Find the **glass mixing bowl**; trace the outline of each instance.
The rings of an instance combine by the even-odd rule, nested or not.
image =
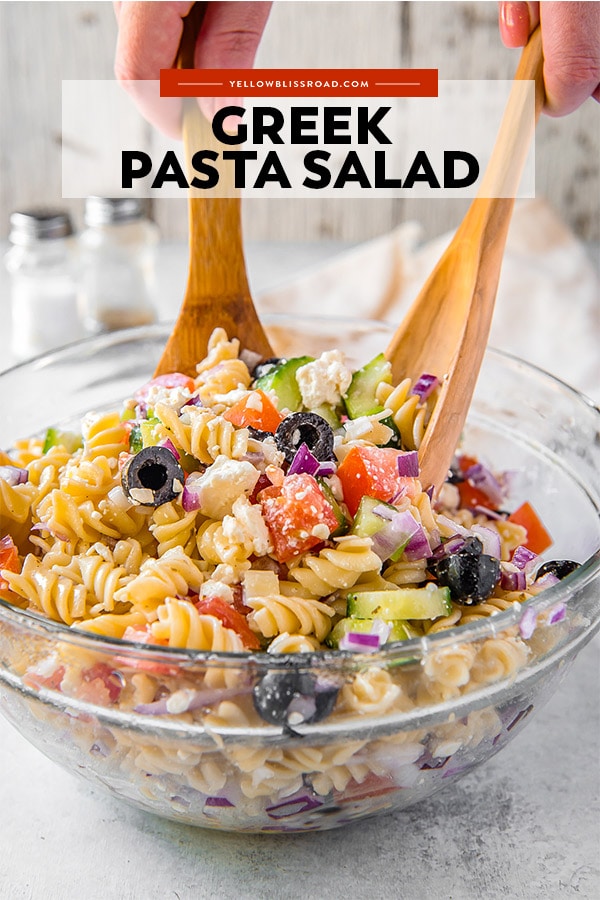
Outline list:
[[[487,352],[463,440],[465,449],[512,473],[510,506],[531,500],[555,540],[548,557],[574,559],[583,564],[573,574],[526,603],[460,628],[394,644],[374,654],[329,652],[286,655],[205,653],[120,642],[82,633],[0,602],[0,702],[3,713],[25,737],[57,763],[138,807],[181,822],[234,831],[276,832],[328,829],[380,812],[406,807],[450,784],[500,750],[525,724],[555,689],[580,649],[592,638],[600,623],[600,472],[599,409],[563,383],[518,359],[491,350]],[[17,367],[1,375],[0,446],[9,447],[16,438],[43,432],[49,424],[68,423],[86,412],[116,406],[150,375],[168,336],[166,326],[152,326],[95,338]],[[385,324],[348,320],[273,317],[267,321],[276,350],[282,355],[316,354],[335,345],[346,350],[353,365],[362,364],[386,346],[390,330]],[[258,684],[283,691],[305,677],[313,684],[321,721],[290,728],[264,722],[253,709],[252,690]]]

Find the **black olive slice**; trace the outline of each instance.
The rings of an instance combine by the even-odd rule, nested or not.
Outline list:
[[[565,578],[578,568],[580,564],[571,560],[553,560],[545,563],[537,570],[535,578],[536,581],[547,573],[551,573],[561,580]]]
[[[159,446],[152,446],[144,448],[131,458],[123,469],[121,478],[123,489],[130,499],[139,505],[157,507],[176,498],[183,491],[184,479],[184,473],[175,456],[167,447]]]
[[[428,562],[428,569],[434,576],[440,586],[449,587],[452,600],[464,605],[475,605],[483,602],[490,596],[500,578],[500,562],[495,558],[482,553],[473,548],[462,549],[442,559]]]
[[[339,688],[331,684],[320,683],[313,674],[307,673],[272,671],[266,674],[256,685],[253,690],[254,706],[262,719],[270,724],[292,726],[317,722],[327,717],[334,708]]]
[[[275,433],[275,439],[278,449],[283,452],[287,461],[291,464],[299,447],[304,443],[319,462],[334,459],[334,437],[332,429],[328,422],[318,414],[311,412],[298,412],[285,417],[278,427]]]

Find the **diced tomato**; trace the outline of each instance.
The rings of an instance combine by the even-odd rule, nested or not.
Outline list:
[[[0,540],[0,570],[5,569],[12,572],[18,572],[20,569],[18,554],[18,550],[11,536],[7,535]],[[0,575],[0,590],[8,590],[8,583]]]
[[[551,546],[553,540],[543,525],[538,515],[530,503],[525,502],[508,517],[507,521],[520,525],[526,529],[527,533],[527,539],[525,542],[525,546],[534,553],[538,554],[542,553]]]
[[[390,448],[368,447],[356,447],[351,449],[338,468],[337,474],[342,483],[344,499],[351,514],[355,515],[362,497],[366,495],[386,502],[392,500],[401,489],[412,485],[414,480],[399,475],[397,459],[401,451]]]
[[[470,468],[478,463],[478,460],[474,457],[466,455],[460,455],[458,458],[458,463],[460,471],[464,474]]]
[[[24,684],[37,690],[44,688],[51,690],[59,690],[65,673],[65,666],[59,666],[49,675],[42,675],[34,670],[26,672],[23,678]]]
[[[195,390],[195,383],[192,378],[182,373],[176,372],[154,377],[141,387],[134,393],[134,399],[136,403],[142,403],[146,401],[153,387],[163,387],[168,389],[178,387],[187,388],[192,394]]]
[[[285,476],[282,486],[274,486],[264,489],[259,496],[263,516],[268,527],[274,548],[273,556],[280,562],[286,562],[321,543],[325,537],[312,533],[317,526],[326,525],[329,534],[339,526],[336,517],[314,476],[304,473]]]
[[[123,686],[117,673],[106,663],[99,662],[82,671],[82,680],[91,685],[95,682],[100,682],[104,687],[108,693],[110,702],[114,703],[119,697]]]
[[[489,496],[481,490],[473,485],[468,481],[464,481],[456,484],[460,497],[460,505],[464,508],[472,508],[478,506],[483,506],[489,509],[491,504]]]
[[[261,390],[254,390],[240,400],[223,414],[223,417],[237,427],[252,427],[262,431],[274,433],[284,417],[277,409],[266,394]]]
[[[244,615],[231,606],[224,600],[218,597],[211,597],[200,599],[195,605],[199,612],[204,615],[211,615],[221,620],[224,626],[235,631],[241,638],[246,648],[252,650],[260,649],[260,643],[257,636],[250,628]]]

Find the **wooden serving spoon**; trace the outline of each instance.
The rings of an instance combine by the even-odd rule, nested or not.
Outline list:
[[[205,357],[208,340],[214,328],[223,327],[230,339],[237,336],[243,348],[254,351],[264,358],[274,355],[267,337],[261,325],[250,294],[244,259],[241,222],[241,202],[239,197],[207,197],[198,192],[195,196],[189,192],[189,271],[184,300],[174,327],[155,371],[155,375],[179,371],[192,376],[196,374],[196,364]],[[196,150],[207,148],[215,144],[214,136],[195,99],[186,101],[183,124],[184,148],[188,161]],[[200,30],[206,7],[206,3],[196,3],[186,18],[176,64],[181,68],[193,68],[196,38]]]
[[[420,476],[423,485],[439,488],[445,480],[468,412],[488,338],[505,245],[516,193],[535,126],[544,102],[542,40],[538,26],[524,48],[493,152],[479,191],[451,242],[392,338],[386,353],[392,365],[394,383],[408,376],[414,381],[423,373],[436,374],[442,382],[438,398],[419,450]],[[535,111],[522,81],[535,81]]]

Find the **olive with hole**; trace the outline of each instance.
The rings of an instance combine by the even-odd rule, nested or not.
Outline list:
[[[131,458],[123,469],[121,479],[123,488],[128,497],[138,505],[157,507],[176,498],[183,491],[184,479],[184,473],[175,455],[166,447],[156,445],[144,448]]]
[[[278,449],[283,452],[286,460],[291,464],[301,444],[305,444],[318,461],[323,462],[334,458],[334,436],[332,428],[324,418],[314,412],[298,412],[285,417],[278,427],[275,433],[275,439]]]

